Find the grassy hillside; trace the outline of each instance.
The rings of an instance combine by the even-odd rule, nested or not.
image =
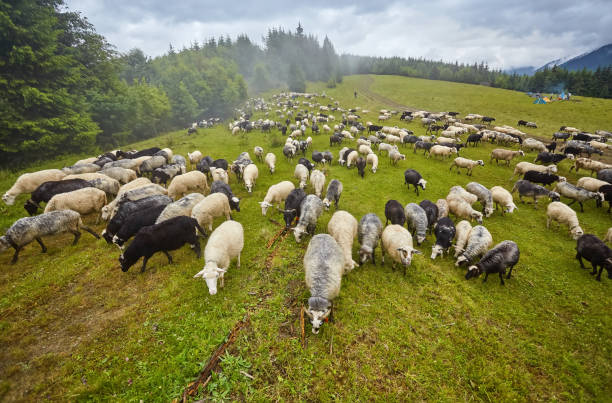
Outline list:
[[[519,243],[522,258],[503,288],[495,275],[486,282],[464,279],[465,270],[456,268],[449,256],[431,262],[432,235],[423,243],[406,276],[386,265],[365,264],[343,278],[341,295],[335,302],[335,323],[325,324],[318,336],[312,335],[307,324],[307,348],[300,346],[299,312],[309,295],[303,280],[302,258],[309,240],[297,245],[291,234],[267,248],[269,240],[278,232],[282,216],[271,209],[264,218],[258,205],[270,185],[293,177],[294,162],[287,162],[282,156],[280,133],[231,137],[225,124],[190,137],[179,131],[124,148],[169,147],[182,156],[196,148],[216,158],[233,159],[258,144],[277,155],[277,172],[272,176],[259,162],[260,175],[252,195],[231,175],[230,184],[241,200],[242,212],[232,214],[244,226],[246,239],[241,268],[229,267],[224,288],[211,297],[203,281],[191,278],[204,266],[187,246],[173,253],[175,264],[169,265],[163,254],[153,256],[144,275],[135,267],[123,274],[118,263],[119,250],[84,233],[77,247],[70,246],[71,234],[45,239],[49,251],[43,255],[35,242],[24,249],[17,264],[10,266],[11,251],[0,256],[0,395],[7,400],[74,400],[167,401],[179,397],[235,323],[247,316],[248,321],[200,397],[234,400],[508,400],[607,400],[612,394],[612,318],[609,313],[611,281],[604,277],[600,284],[575,261],[575,245],[566,228],[546,230],[545,206],[519,205],[518,212],[502,217],[498,212],[484,222],[496,243],[509,238]],[[582,98],[567,104],[535,105],[523,94],[477,86],[385,76],[351,76],[338,88],[325,90],[345,107],[359,106],[373,110],[402,107],[480,113],[496,117],[499,124],[515,124],[518,119],[533,120],[541,126],[534,133],[548,136],[562,124],[590,130],[611,128],[612,101]],[[488,187],[500,184],[510,190],[512,168],[490,166],[488,159],[492,144],[466,150],[462,155],[485,160],[485,167],[476,167],[472,178],[447,172],[450,162],[428,159],[405,148],[406,159],[393,168],[382,155],[378,172],[359,179],[357,172],[335,165],[326,168],[327,182],[335,177],[345,183],[340,206],[358,218],[372,211],[384,220],[384,203],[391,198],[406,203],[443,198],[451,186],[477,181]],[[590,202],[577,214],[585,231],[602,236],[611,224],[610,216]],[[420,197],[403,186],[403,171],[408,168],[418,169],[429,182]],[[24,215],[25,194],[11,207],[0,205],[0,232]],[[19,173],[1,173],[0,190],[9,189]],[[330,149],[327,135],[313,136],[314,150]],[[32,168],[60,167],[81,157],[73,156]],[[573,182],[580,176],[569,172],[569,162],[560,163],[560,172]],[[333,209],[321,217],[316,232],[325,232]],[[392,122],[424,135],[420,123],[402,124],[395,118]],[[324,84],[312,84],[308,90],[324,90]],[[378,113],[370,112],[364,118],[375,122]],[[536,153],[529,153],[522,160],[532,161]],[[93,225],[95,217],[86,217],[84,222]]]

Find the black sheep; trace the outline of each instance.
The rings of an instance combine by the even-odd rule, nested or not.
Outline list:
[[[311,157],[312,155],[312,160],[316,163],[323,163],[324,161],[324,156],[322,152],[317,151],[313,151]]]
[[[438,215],[438,206],[429,200],[426,199],[420,202],[419,205],[426,213],[428,224],[429,232],[431,233],[433,228],[436,223]]]
[[[552,138],[554,140],[562,140],[566,141],[569,139],[570,135],[569,133],[554,132]]]
[[[157,147],[152,147],[150,148],[138,151],[133,153],[120,151],[117,152],[117,156],[127,159],[135,159],[144,156],[152,156],[156,153],[160,151],[161,151],[161,149]]]
[[[409,190],[411,183],[415,187],[415,191],[418,197],[419,193],[418,187],[420,186],[425,191],[427,181],[424,180],[419,172],[413,169],[407,169],[404,173],[405,180],[405,184],[407,185]]]
[[[612,168],[601,169],[597,174],[597,179],[605,181],[611,184],[612,184]]]
[[[607,211],[609,214],[612,208],[612,184],[608,184],[610,185],[605,185],[601,186],[598,190],[598,192],[603,194],[604,196],[604,201],[608,201],[609,207]]]
[[[403,226],[406,220],[404,209],[401,203],[396,200],[389,200],[385,205],[385,213],[386,221],[385,225],[389,225],[388,224],[390,220],[392,224],[395,224]]]
[[[229,201],[230,208],[240,213],[240,199],[235,196],[232,191],[230,186],[222,181],[216,179],[211,185],[210,194],[217,193],[222,193],[226,195]]]
[[[336,144],[340,145],[342,143],[343,139],[343,137],[336,133],[329,137],[330,147]]]
[[[294,189],[290,192],[285,201],[285,206],[284,210],[282,210],[284,218],[286,224],[286,228],[290,227],[295,219],[300,216],[301,208],[300,210],[301,203],[306,196],[304,190],[300,188]]]
[[[510,269],[506,278],[509,279],[513,268],[517,263],[520,257],[520,252],[516,243],[512,241],[507,240],[500,243],[486,253],[478,263],[469,267],[465,277],[467,279],[474,277],[478,277],[480,274],[485,273],[484,283],[487,279],[489,274],[499,273],[501,285],[504,285],[503,277],[508,267]]]
[[[92,186],[90,182],[82,179],[68,179],[70,180],[51,181],[45,182],[40,185],[31,193],[31,197],[24,203],[24,209],[28,212],[30,216],[34,215],[40,207],[39,203],[43,202],[47,203],[54,195],[68,192]]]
[[[207,160],[203,159],[197,163],[196,168],[199,171],[205,174],[208,174],[210,171],[210,164]]]
[[[579,156],[583,151],[583,149],[576,147],[565,147],[563,151],[564,154],[571,154],[577,156]]]
[[[551,153],[554,153],[555,149],[556,151],[557,143],[554,141],[549,144],[545,146],[547,150]]]
[[[593,270],[590,275],[597,275],[596,280],[601,281],[601,275],[604,268],[608,271],[608,279],[612,279],[612,250],[600,240],[597,236],[590,234],[583,234],[577,241],[576,251],[577,250],[576,258],[579,262],[582,269],[585,269],[582,259],[583,258],[592,263]],[[599,271],[597,274],[597,268],[599,265]]]
[[[466,143],[469,145],[471,143],[475,146],[480,142],[483,136],[484,135],[480,134],[476,133],[477,134],[470,134],[467,139]]]
[[[302,164],[303,165],[307,168],[310,173],[314,167],[314,164],[307,159],[305,158],[301,158],[298,160],[298,164]]]
[[[167,207],[164,205],[159,205],[136,211],[127,218],[123,223],[121,227],[113,237],[113,242],[119,246],[122,247],[124,243],[141,229],[146,226],[154,225],[161,212]]]
[[[194,218],[183,216],[177,216],[160,223],[142,228],[136,235],[133,241],[119,259],[122,271],[126,272],[140,257],[144,257],[141,273],[145,271],[147,262],[150,257],[157,252],[162,252],[167,256],[169,263],[172,263],[172,256],[167,252],[175,250],[187,243],[191,245],[199,259],[201,254],[200,244],[197,235],[196,228],[203,234],[205,233]]]
[[[357,150],[350,148],[346,149],[348,150],[343,151],[345,152],[341,155],[342,162],[343,160],[345,164],[347,161],[348,155],[352,152]]]
[[[412,135],[407,135],[402,139],[402,143],[405,145],[406,144],[413,144],[421,140],[420,139],[420,138],[416,136]]]
[[[222,159],[215,159],[211,165],[211,166],[216,168],[220,168],[227,171],[229,165],[227,161],[228,160]]]
[[[355,164],[358,170],[358,174],[363,178],[364,178],[364,174],[366,165],[366,161],[363,157],[359,157],[356,162],[356,164]]]
[[[534,163],[540,162],[544,164],[548,164],[552,163],[557,164],[566,158],[567,158],[567,155],[563,154],[556,154],[549,152],[540,152],[534,161]]]
[[[454,222],[448,217],[441,217],[435,225],[434,231],[436,238],[435,244],[432,248],[432,252],[431,259],[435,259],[438,255],[442,255],[443,253],[448,251],[456,234],[456,228]]]
[[[425,155],[431,148],[434,144],[433,143],[421,141],[419,139],[414,145],[414,153],[416,153],[416,150],[419,149],[423,149],[424,151],[423,155]]]
[[[105,230],[103,231],[102,236],[108,244],[110,244],[114,235],[119,231],[123,224],[131,215],[140,210],[161,205],[166,206],[174,201],[169,197],[164,195],[153,195],[136,201],[126,200],[120,204],[116,213],[109,222]]]
[[[551,185],[553,183],[559,181],[559,176],[552,174],[544,173],[536,171],[527,171],[522,179],[535,183],[541,184],[545,186]]]
[[[325,162],[330,164],[331,165],[333,161],[333,154],[330,152],[332,151],[325,151],[324,150],[323,155],[325,159]]]

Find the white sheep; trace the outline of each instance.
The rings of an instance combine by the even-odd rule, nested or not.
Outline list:
[[[283,181],[269,187],[266,195],[263,201],[259,203],[261,207],[262,211],[262,215],[266,216],[268,208],[273,206],[276,204],[280,205],[287,197],[291,191],[295,189],[295,185],[289,181]]]
[[[539,152],[543,152],[547,151],[545,144],[538,140],[536,140],[532,138],[526,138],[521,145],[521,149],[525,148],[532,151],[534,150],[538,150]]]
[[[185,194],[193,192],[205,192],[209,190],[206,175],[198,170],[175,176],[168,187],[167,193],[172,199],[177,200]]]
[[[244,231],[242,225],[235,221],[229,221],[225,222],[218,226],[210,236],[204,251],[205,267],[193,277],[202,277],[206,282],[210,295],[215,295],[217,292],[217,280],[221,278],[221,288],[224,288],[224,275],[227,271],[232,259],[237,258],[236,268],[240,268],[240,257],[244,244]]]
[[[435,203],[438,209],[438,215],[437,219],[439,220],[440,218],[447,217],[449,212],[448,203],[445,199],[438,199]]]
[[[495,186],[490,189],[492,196],[493,202],[495,203],[496,211],[501,205],[502,209],[502,216],[506,213],[512,213],[515,209],[518,210],[518,209],[513,200],[512,194],[504,188],[500,186]]]
[[[204,199],[206,197],[199,193],[191,193],[176,201],[169,204],[164,208],[156,220],[155,224],[157,224],[172,218],[180,216],[185,216],[190,217],[194,206]]]
[[[525,156],[524,152],[521,150],[513,151],[515,150],[501,149],[492,149],[490,163],[494,158],[499,165],[499,160],[506,161],[508,166],[510,165],[510,161],[517,156]]]
[[[99,159],[97,158],[99,157],[90,157],[85,159],[79,160],[78,161],[74,163],[74,165],[87,164],[93,163],[94,162]]]
[[[412,236],[407,229],[400,225],[393,224],[386,226],[382,234],[382,262],[384,263],[385,250],[390,255],[393,261],[392,266],[393,270],[395,270],[395,262],[400,263],[404,268],[404,275],[406,272],[406,267],[410,265],[414,254],[420,254],[421,252],[413,248],[413,243]]]
[[[346,158],[346,164],[347,168],[350,168],[352,164],[353,165],[354,165],[359,157],[359,153],[356,151],[351,151]]]
[[[105,169],[98,172],[99,173],[110,177],[118,181],[123,185],[136,179],[137,177],[136,173],[132,170],[119,167],[110,167],[112,168]]]
[[[483,255],[487,252],[493,241],[492,236],[488,230],[483,225],[477,225],[470,232],[466,247],[458,257],[455,266],[458,266],[465,263],[472,263],[476,257]]]
[[[356,142],[357,146],[366,145],[364,146],[371,147],[371,141],[363,138],[358,138]]]
[[[590,177],[583,177],[577,180],[576,186],[580,187],[592,192],[598,192],[600,187],[605,185],[609,185],[609,183],[605,181],[597,179]]]
[[[210,172],[212,179],[213,183],[215,181],[221,181],[228,185],[229,181],[229,178],[227,173],[224,169],[211,167]]]
[[[200,162],[203,158],[204,157],[200,151],[198,150],[196,150],[191,153],[188,152],[187,155],[191,165],[195,165]]]
[[[8,205],[13,205],[17,196],[26,193],[32,193],[40,185],[45,182],[62,180],[67,175],[59,169],[48,169],[30,173],[23,174],[19,176],[15,183],[2,197],[3,201]]]
[[[373,152],[369,145],[361,144],[363,145],[359,145],[358,150],[359,153],[362,154],[367,155],[373,153]]]
[[[612,165],[606,164],[599,161],[592,160],[588,158],[578,158],[574,161],[574,165],[569,170],[575,169],[577,173],[581,168],[583,169],[590,170],[592,175],[594,172],[598,172],[603,169],[607,169],[612,168]]]
[[[352,251],[353,241],[357,235],[358,223],[356,219],[349,213],[345,211],[339,210],[334,213],[328,224],[328,232],[336,241],[343,251],[344,259],[344,274],[345,274],[351,271],[358,265],[352,258]]]
[[[366,163],[372,165],[371,169],[372,173],[376,173],[378,166],[378,157],[376,154],[372,153],[371,153],[367,155],[366,159]]]
[[[320,170],[316,169],[315,169],[311,172],[310,177],[310,182],[317,196],[320,197],[325,183],[325,175]]]
[[[456,226],[456,234],[455,238],[456,240],[454,247],[455,251],[454,257],[456,258],[463,252],[468,240],[470,233],[472,229],[472,226],[470,222],[466,220],[461,220]]]
[[[449,190],[449,194],[447,195],[446,200],[448,203],[453,198],[458,198],[463,200],[467,202],[471,205],[475,203],[478,199],[477,196],[467,191],[461,186],[454,186]]]
[[[294,177],[299,180],[299,187],[303,189],[304,189],[308,180],[308,174],[309,174],[308,170],[304,165],[300,164],[296,164],[296,166],[294,170]]]
[[[251,193],[254,186],[258,177],[258,169],[255,164],[251,163],[244,168],[243,176],[243,180],[248,193]]]
[[[550,223],[556,221],[559,225],[562,223],[568,225],[570,233],[573,239],[576,240],[583,235],[583,231],[579,224],[579,222],[576,213],[573,209],[561,202],[551,202],[547,208],[547,228],[550,228]]]
[[[397,145],[393,145],[386,143],[382,142],[378,144],[378,149],[379,155],[382,151],[386,151],[388,154],[391,150],[395,150],[398,151],[398,149]]]
[[[553,164],[546,166],[531,163],[529,162],[524,161],[517,163],[511,179],[518,175],[520,176],[524,174],[529,171],[535,171],[543,173],[553,174],[557,172],[557,167]]]
[[[396,165],[399,160],[405,160],[405,155],[400,153],[396,150],[391,150],[389,153],[389,155],[390,161],[392,165]]]
[[[457,168],[457,173],[460,174],[460,168],[466,168],[468,177],[472,175],[472,169],[476,166],[484,166],[484,162],[481,160],[473,160],[461,157],[457,157],[451,165],[449,170],[452,170],[453,166]]]
[[[191,217],[197,220],[198,224],[204,229],[208,228],[208,232],[212,231],[213,222],[216,217],[225,216],[227,221],[232,219],[230,209],[229,201],[227,197],[224,193],[213,193],[198,202],[191,210]]]
[[[57,194],[50,199],[45,208],[44,213],[60,210],[72,210],[77,212],[82,215],[86,215],[92,213],[100,213],[107,201],[106,194],[104,191],[92,187],[88,187],[69,192]],[[96,218],[96,224],[99,223],[100,217],[98,214]]]
[[[462,199],[457,198],[453,198],[449,200],[447,199],[449,206],[449,211],[457,217],[460,218],[472,220],[476,219],[479,224],[482,224],[482,220],[483,214],[473,209],[469,203]]]
[[[269,169],[271,174],[273,174],[275,170],[276,156],[272,153],[270,152],[266,154],[265,158],[265,162]]]
[[[606,235],[604,239],[603,240],[604,242],[608,242],[608,243],[612,244],[612,228],[611,226],[608,230]]]
[[[611,149],[612,147],[611,145],[594,140],[593,140],[588,143],[593,147],[602,151],[604,151],[608,149]]]
[[[436,144],[431,147],[428,154],[427,158],[429,158],[433,155],[434,156],[448,157],[452,154],[457,154],[457,149],[454,147],[449,147]]]

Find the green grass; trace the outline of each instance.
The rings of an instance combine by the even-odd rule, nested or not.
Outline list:
[[[176,263],[169,265],[162,253],[152,258],[144,275],[134,268],[122,274],[117,260],[118,250],[84,233],[77,247],[70,246],[70,234],[44,240],[50,250],[43,256],[35,242],[24,249],[16,266],[9,265],[12,251],[0,255],[0,394],[5,400],[166,401],[179,397],[232,327],[248,313],[251,321],[229,350],[207,388],[198,395],[219,400],[385,400],[564,400],[605,401],[612,395],[612,328],[610,282],[604,275],[601,284],[579,268],[567,229],[546,230],[544,206],[519,205],[519,211],[503,217],[497,213],[484,221],[496,243],[509,238],[519,243],[522,258],[504,288],[494,276],[486,282],[464,279],[465,270],[455,268],[451,258],[429,260],[433,237],[429,236],[405,276],[386,265],[367,264],[344,277],[340,297],[336,300],[335,323],[326,324],[316,337],[307,325],[307,348],[300,348],[299,311],[309,294],[304,284],[301,260],[308,242],[297,244],[290,235],[268,250],[265,244],[280,228],[267,218],[282,222],[282,217],[271,209],[264,218],[258,205],[270,185],[293,177],[294,163],[282,158],[282,144],[271,147],[275,135],[230,136],[225,124],[188,138],[181,130],[128,147],[171,146],[179,155],[197,149],[216,158],[232,159],[258,144],[277,155],[277,173],[271,176],[260,162],[260,177],[250,196],[232,175],[229,182],[241,201],[242,211],[233,216],[244,225],[246,241],[240,270],[232,265],[218,294],[210,297],[204,282],[191,278],[203,265],[188,247],[172,253]],[[563,124],[590,130],[610,128],[612,101],[576,97],[578,102],[535,105],[523,94],[477,86],[386,76],[351,76],[335,89],[326,89],[324,83],[309,85],[309,91],[325,91],[346,107],[359,106],[373,110],[363,118],[375,122],[380,107],[396,109],[402,105],[423,109],[481,113],[494,116],[499,124],[514,125],[519,118],[538,122],[537,135],[548,136]],[[355,171],[333,165],[327,169],[327,179],[338,178],[345,184],[340,206],[358,218],[371,211],[384,218],[384,203],[391,197],[405,203],[443,198],[451,186],[475,180],[487,186],[500,185],[510,189],[511,168],[488,165],[491,144],[463,152],[466,157],[484,159],[487,166],[475,168],[473,177],[448,173],[449,161],[426,159],[406,148],[407,159],[394,168],[381,156],[379,171],[360,179]],[[602,236],[611,224],[610,216],[590,202],[578,216],[585,231]],[[429,182],[419,198],[403,186],[403,170],[417,168]],[[0,205],[0,231],[4,231],[24,213],[25,194],[11,207]],[[84,156],[74,156],[39,165],[30,170],[68,165]],[[1,172],[0,189],[9,189],[19,173]],[[327,136],[314,136],[314,150],[329,149]],[[573,182],[580,176],[569,172],[569,161],[560,164],[560,172]],[[322,215],[316,231],[324,233],[333,210]],[[400,124],[397,117],[390,121],[424,135],[420,123]],[[536,153],[528,153],[522,160],[532,161]],[[93,225],[94,217],[85,217],[85,222]],[[360,97],[352,99],[356,87]]]

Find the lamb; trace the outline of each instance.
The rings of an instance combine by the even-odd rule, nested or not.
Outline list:
[[[100,238],[93,230],[83,224],[79,213],[71,210],[58,210],[32,217],[25,217],[18,220],[7,230],[4,236],[0,237],[0,254],[10,247],[13,247],[15,251],[10,264],[15,264],[18,260],[18,256],[23,247],[35,240],[40,244],[43,254],[48,250],[42,241],[41,237],[69,232],[74,235],[73,245],[76,245],[81,235],[80,228],[84,229],[98,239]]]
[[[499,276],[501,285],[505,285],[503,277],[505,274],[506,268],[510,267],[506,278],[510,279],[513,268],[517,263],[520,257],[520,252],[517,244],[513,241],[505,240],[498,244],[484,255],[477,264],[469,267],[465,276],[466,280],[474,277],[478,277],[480,274],[485,273],[485,277],[482,282],[486,282],[489,274],[499,273]]]
[[[585,234],[578,238],[576,249],[577,251],[576,258],[579,262],[582,269],[585,269],[582,259],[583,257],[592,264],[593,272],[592,270],[591,275],[597,274],[596,280],[601,282],[601,275],[604,268],[608,271],[608,279],[612,279],[612,250],[602,241],[594,235],[590,234]],[[597,272],[597,268],[599,265],[599,272]]]
[[[544,166],[530,163],[525,161],[523,161],[516,164],[512,177],[510,179],[514,178],[517,175],[522,175],[529,171],[534,171],[551,174],[557,173],[557,169],[556,165],[552,164],[548,166]]]
[[[401,203],[396,200],[388,200],[385,205],[385,213],[386,221],[385,226],[390,222],[395,225],[399,225],[403,226],[406,221],[406,217],[405,213],[404,208]]]
[[[361,246],[359,251],[360,261],[360,265],[364,263],[370,258],[375,265],[375,250],[378,245],[382,232],[382,223],[376,214],[372,213],[368,213],[361,218],[358,225],[358,240]]]
[[[408,203],[404,209],[408,230],[416,236],[417,241],[417,245],[421,245],[422,242],[426,239],[426,235],[428,226],[428,222],[427,215],[424,209],[415,203]]]
[[[284,210],[280,210],[283,214],[286,226],[284,228],[289,228],[295,219],[300,216],[301,210],[301,204],[306,195],[303,189],[298,188],[291,191],[287,197],[285,201],[285,206]]]
[[[99,165],[91,163],[84,164],[76,164],[72,166],[62,168],[62,172],[68,175],[72,174],[91,173],[98,172],[101,168]]]
[[[436,238],[436,241],[432,249],[431,259],[434,260],[438,256],[443,256],[444,252],[448,252],[456,233],[456,228],[454,222],[448,217],[442,217],[436,222],[434,230]]]
[[[191,171],[181,175],[178,175],[172,179],[167,191],[170,197],[176,200],[183,196],[184,194],[198,191],[203,193],[209,190],[206,175],[199,171]]]
[[[103,207],[101,217],[103,220],[107,220],[113,217],[121,203],[122,203],[128,200],[133,201],[138,200],[153,195],[160,194],[164,195],[168,192],[162,187],[155,184],[148,183],[137,187],[129,188],[125,184],[123,191],[109,204]]]
[[[598,172],[603,169],[607,169],[612,168],[612,166],[601,162],[592,160],[588,158],[578,158],[574,160],[574,165],[570,169],[570,173],[574,169],[578,172],[580,168],[586,169],[591,171],[592,176],[594,172]]]
[[[551,222],[557,222],[560,228],[561,223],[568,225],[570,234],[575,241],[583,235],[583,231],[579,224],[579,222],[575,211],[563,203],[555,201],[549,204],[547,210],[547,228],[550,228]]]
[[[413,248],[413,244],[412,237],[409,231],[400,225],[393,224],[393,225],[386,226],[382,234],[382,261],[384,265],[384,259],[385,251],[392,257],[392,269],[395,270],[395,262],[399,263],[403,266],[404,274],[406,276],[406,269],[411,263],[412,258],[414,254],[420,254],[421,252]]]
[[[296,164],[296,166],[294,170],[294,177],[298,179],[299,181],[299,187],[303,189],[304,187],[305,189],[308,179],[308,170],[304,165],[300,164]]]
[[[293,230],[295,239],[298,244],[301,240],[305,233],[309,233],[313,235],[316,228],[317,221],[323,210],[323,204],[320,198],[315,195],[307,195],[302,201],[300,207],[300,217],[297,226]]]
[[[562,182],[566,180],[566,178],[551,174],[534,171],[527,171],[522,179],[527,180],[533,183],[537,183],[546,186],[558,181]]]
[[[166,165],[167,161],[165,156],[157,155],[159,156],[154,156],[144,161],[140,166],[140,173],[144,175],[146,173],[152,173],[156,168],[160,168]]]
[[[117,233],[127,219],[136,212],[147,208],[161,205],[165,206],[171,203],[173,201],[168,196],[156,194],[136,200],[126,200],[118,206],[116,213],[110,220],[105,229],[101,234],[104,239],[110,244],[114,235]]]
[[[471,263],[476,257],[484,254],[492,244],[492,237],[489,231],[483,225],[477,225],[471,229],[468,239],[467,244],[465,248],[458,257],[455,266],[458,266]]]
[[[58,194],[69,192],[91,186],[90,182],[80,179],[69,180],[51,181],[45,182],[39,186],[31,193],[30,198],[24,203],[24,208],[30,215],[34,215],[40,207],[40,203],[43,202],[48,203],[52,197]]]
[[[389,153],[389,155],[390,161],[392,165],[397,165],[397,162],[400,160],[405,160],[405,155],[400,153],[399,152],[395,150],[391,150]]]
[[[327,228],[328,232],[336,241],[343,251],[344,259],[344,275],[351,271],[357,264],[352,258],[352,247],[354,238],[357,236],[358,230],[358,224],[356,219],[348,212],[340,210],[335,212],[329,222]]]
[[[444,199],[438,199],[435,204],[438,209],[438,215],[437,219],[439,220],[440,218],[447,217],[448,215],[448,204],[446,200]]]
[[[50,199],[45,208],[44,212],[46,213],[59,210],[72,210],[84,215],[92,213],[99,213],[107,201],[105,192],[92,187],[84,188],[64,193],[57,194]],[[99,214],[96,219],[96,224],[99,224]]]
[[[262,147],[258,146],[255,146],[254,149],[254,154],[259,161],[263,161],[263,155],[264,151]]]
[[[336,179],[332,179],[334,180],[330,181],[326,190],[326,195],[323,201],[324,206],[327,211],[333,201],[335,205],[337,211],[339,200],[343,190],[343,186],[341,182]]]
[[[536,140],[532,138],[526,138],[521,145],[521,148],[525,147],[526,148],[531,151],[536,150],[540,152],[542,152],[546,151],[546,146],[540,141]]]
[[[127,169],[119,167],[113,167],[99,171],[99,173],[105,175],[118,181],[123,185],[127,183],[136,179],[137,177],[136,173],[132,170]]]
[[[199,193],[191,193],[176,201],[165,206],[158,216],[154,222],[154,224],[158,224],[171,218],[179,216],[186,216],[190,217],[192,212],[193,207],[205,198],[205,196]]]
[[[122,249],[125,242],[126,242],[142,228],[146,226],[154,225],[162,212],[167,206],[159,205],[140,210],[135,212],[124,221],[121,227],[113,237],[111,241]]]
[[[197,163],[201,161],[204,156],[203,155],[199,150],[196,150],[191,153],[187,153],[188,158],[192,166],[197,164]]]
[[[54,169],[49,169],[31,173],[27,173],[19,176],[15,183],[2,197],[3,201],[8,205],[13,205],[17,196],[26,193],[31,193],[44,182],[61,180],[67,175],[60,170]]]
[[[433,155],[434,156],[440,156],[444,158],[448,158],[451,154],[457,154],[457,149],[453,147],[449,147],[437,144],[432,146],[429,150],[429,154],[427,158],[429,158]]]
[[[454,161],[449,170],[452,170],[453,166],[457,168],[457,173],[460,174],[460,168],[466,168],[468,177],[472,175],[472,169],[476,166],[484,166],[484,162],[481,160],[473,160],[461,157],[457,157]]]
[[[456,226],[456,242],[454,247],[455,251],[454,256],[456,258],[462,254],[468,241],[470,233],[472,229],[471,223],[466,220],[461,220]]]
[[[420,202],[419,205],[425,212],[427,217],[427,226],[431,234],[432,229],[436,223],[438,219],[438,214],[439,214],[437,205],[426,199]]]
[[[313,170],[310,176],[310,182],[313,187],[315,194],[319,197],[321,197],[322,190],[325,182],[325,176],[320,170],[316,169],[314,170]]]
[[[427,181],[422,178],[421,174],[417,171],[413,169],[407,169],[404,173],[405,183],[409,190],[411,183],[414,187],[418,197],[419,193],[418,187],[421,187],[424,191],[426,188]]]
[[[466,185],[466,190],[471,193],[477,196],[480,202],[483,207],[483,212],[485,217],[490,217],[493,213],[493,202],[492,195],[491,191],[484,186],[476,182],[471,182]]]
[[[490,189],[492,195],[492,199],[495,204],[497,210],[501,205],[502,209],[502,216],[506,213],[512,213],[518,207],[514,204],[512,194],[502,187],[500,186],[495,186]]]
[[[251,193],[254,186],[258,177],[258,169],[256,165],[254,164],[250,164],[245,167],[243,176],[243,180],[248,193]]]
[[[499,166],[499,160],[506,161],[508,166],[510,165],[510,161],[517,156],[525,156],[524,152],[521,150],[516,151],[512,150],[498,148],[491,151],[491,158],[490,163],[494,158]]]
[[[366,158],[366,164],[368,164],[372,165],[371,169],[372,173],[376,173],[378,166],[378,157],[376,154],[372,153],[370,154],[368,154]]]
[[[227,271],[230,265],[232,259],[237,258],[236,269],[240,268],[240,255],[244,246],[244,231],[242,225],[235,221],[226,221],[216,228],[210,236],[205,248],[204,254],[205,264],[203,269],[195,275],[194,278],[200,277],[204,279],[207,285],[210,295],[215,295],[217,292],[217,282],[220,277],[222,289],[224,286],[224,275]]]
[[[593,192],[597,192],[602,186],[609,185],[609,183],[605,181],[597,179],[590,177],[583,177],[577,180],[576,186],[587,190]]]
[[[327,234],[319,234],[312,237],[305,254],[303,262],[305,273],[305,282],[310,291],[311,296],[308,300],[308,308],[304,311],[310,319],[312,326],[312,332],[317,335],[324,321],[332,315],[333,299],[339,295],[342,276],[344,269],[344,259],[342,250],[333,237]]]
[[[192,208],[191,217],[197,220],[198,224],[203,228],[208,228],[209,232],[212,232],[213,222],[216,217],[225,216],[227,220],[232,220],[228,197],[223,193],[213,193],[203,199]]]
[[[541,186],[532,183],[526,180],[520,180],[516,182],[511,191],[511,193],[519,192],[519,201],[524,202],[522,196],[533,197],[534,201],[534,208],[537,208],[537,202],[539,198],[545,197],[549,197],[553,201],[560,201],[560,196],[557,192],[551,191]]]
[[[563,196],[569,198],[573,200],[569,205],[571,205],[578,201],[582,212],[584,212],[582,203],[591,199],[595,199],[598,207],[600,207],[604,199],[604,194],[597,192],[591,192],[585,189],[575,186],[570,183],[566,182],[558,182],[554,190]]]
[[[196,229],[202,231],[196,220],[190,217],[179,216],[151,226],[143,227],[136,235],[134,239],[119,259],[122,271],[126,272],[140,257],[144,257],[141,273],[145,271],[148,259],[155,253],[160,251],[164,253],[168,259],[169,263],[172,263],[172,258],[169,252],[178,249],[186,243],[190,244],[199,259],[200,255],[200,245],[197,236]]]
[[[263,201],[259,203],[261,207],[262,211],[262,215],[266,216],[268,208],[274,206],[274,204],[278,204],[280,207],[280,203],[286,200],[290,193],[295,189],[295,185],[289,181],[283,181],[271,186],[270,186],[265,197]]]
[[[270,152],[266,154],[265,158],[265,162],[268,167],[271,174],[273,174],[275,170],[276,156],[272,153]]]

